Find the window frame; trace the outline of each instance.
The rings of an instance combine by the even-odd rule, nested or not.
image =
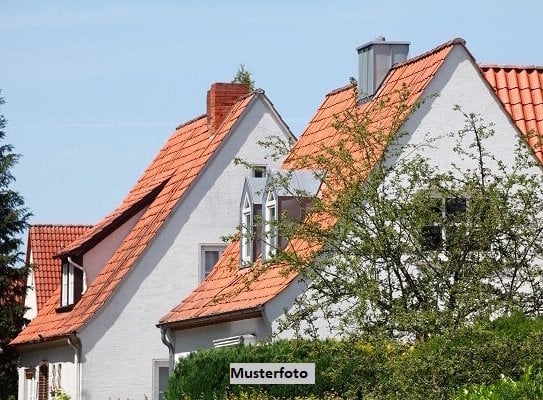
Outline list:
[[[168,378],[172,375],[169,366],[169,360],[165,359],[153,359],[153,373],[152,371],[153,378],[153,400],[161,400],[160,393],[161,395],[160,380],[160,369],[165,367],[168,371]],[[163,394],[167,388],[167,386],[162,393]]]
[[[74,265],[74,262],[70,262],[67,257],[62,259],[61,284],[60,309],[69,308],[79,301],[84,291],[84,274],[81,269]],[[75,264],[81,265],[82,264],[80,260]]]
[[[448,241],[451,240],[450,235],[447,231],[449,227],[445,222],[447,218],[453,215],[466,213],[469,206],[469,197],[447,196],[436,196],[431,198],[435,201],[435,206],[436,210],[431,211],[439,211],[439,217],[438,222],[430,225],[423,226],[422,239],[422,247],[424,251],[441,251],[446,250]],[[463,204],[459,209],[455,209],[449,206],[447,202],[451,200],[462,200]],[[439,241],[429,247],[427,244],[429,234],[434,237],[439,237]],[[452,225],[457,226],[462,224],[462,222],[458,222]],[[436,234],[439,229],[439,236]]]
[[[264,245],[263,258],[267,259],[275,256],[278,244],[278,231],[277,227],[278,213],[278,208],[277,195],[273,190],[269,190],[266,195],[266,200],[264,206]],[[273,215],[271,212],[273,209]]]
[[[249,263],[253,261],[253,209],[250,197],[246,192],[241,211],[241,257],[242,265]]]
[[[211,272],[216,264],[216,262],[209,271],[206,271],[206,252],[213,252],[217,251],[219,253],[218,256],[217,262],[221,257],[227,246],[225,243],[200,243],[199,246],[199,281],[202,282]]]

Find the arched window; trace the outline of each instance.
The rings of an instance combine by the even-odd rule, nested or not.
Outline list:
[[[243,204],[241,215],[241,256],[242,262],[247,263],[253,261],[253,243],[252,236],[253,232],[252,223],[252,211],[251,202],[249,198],[248,194],[246,194],[244,199]]]
[[[274,191],[270,190],[267,195],[266,198],[264,217],[265,221],[264,232],[264,257],[266,258],[274,256],[276,252],[277,244],[277,204],[276,197]]]

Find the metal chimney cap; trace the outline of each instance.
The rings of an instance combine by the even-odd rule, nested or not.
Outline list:
[[[356,48],[357,52],[359,53],[364,49],[369,47],[373,45],[381,45],[385,44],[388,45],[410,45],[410,41],[386,41],[384,37],[380,36],[374,40],[366,43]]]

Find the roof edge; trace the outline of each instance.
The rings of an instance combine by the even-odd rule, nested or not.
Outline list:
[[[196,317],[179,321],[163,322],[159,322],[156,326],[160,328],[169,328],[173,330],[183,330],[222,323],[247,319],[261,317],[263,317],[264,308],[263,304],[258,306],[222,313],[213,314],[209,315]]]
[[[478,64],[480,69],[496,69],[517,70],[543,70],[543,65],[522,65],[502,64],[504,65],[496,64]]]

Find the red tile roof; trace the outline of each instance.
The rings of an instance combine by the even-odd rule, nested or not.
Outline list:
[[[227,249],[212,273],[180,304],[160,320],[160,324],[167,324],[177,329],[189,328],[203,324],[225,321],[237,312],[240,319],[244,317],[242,311],[257,310],[285,289],[298,276],[294,271],[285,275],[285,268],[278,266],[262,268],[258,260],[253,268],[257,271],[253,277],[251,269],[239,269],[239,244],[235,241]],[[393,115],[395,106],[400,103],[400,93],[404,87],[408,87],[407,98],[403,100],[410,106],[414,105],[449,53],[455,45],[465,46],[463,39],[456,39],[440,46],[429,52],[394,66],[373,99],[359,106],[359,111],[363,113],[376,114],[377,118],[372,118],[376,123],[372,128],[386,130],[394,129]],[[312,168],[311,161],[325,147],[335,146],[339,139],[338,131],[333,125],[337,117],[354,108],[357,99],[353,94],[354,86],[350,85],[333,91],[328,94],[287,158],[284,163],[284,168]],[[297,240],[291,245],[302,251],[296,254],[311,257],[320,245],[316,243],[310,244]],[[386,108],[379,107],[382,99],[388,99]],[[325,224],[335,223],[328,219]],[[383,148],[378,148],[376,152],[381,152]]]
[[[37,311],[39,312],[60,284],[61,274],[61,261],[57,259],[52,259],[54,255],[79,237],[92,227],[89,225],[32,225],[29,230],[28,239],[27,263],[30,262],[30,249],[32,253],[32,261],[34,265],[34,289],[37,301]]]
[[[208,161],[220,146],[240,117],[260,92],[239,97],[217,130],[213,131],[208,128],[208,117],[204,115],[179,126],[166,143],[118,208],[97,224],[81,238],[62,251],[61,254],[83,252],[141,209],[147,208],[132,230],[87,289],[83,296],[70,312],[58,313],[55,310],[58,305],[58,293],[49,300],[43,310],[19,335],[11,344],[21,344],[53,339],[74,333],[82,327],[100,308],[104,304],[168,218],[172,210],[195,180]]]
[[[532,146],[534,152],[540,161],[543,162],[543,146],[540,139],[543,135],[543,67],[529,66],[513,66],[481,65],[480,67],[484,76],[492,87],[519,129],[527,138],[528,143]]]

